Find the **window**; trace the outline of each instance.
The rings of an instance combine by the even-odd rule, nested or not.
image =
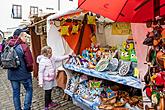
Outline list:
[[[22,19],[22,6],[20,5],[13,5],[12,8],[12,17],[16,19]]]
[[[30,6],[30,13],[31,15],[38,14],[38,7],[32,6]]]

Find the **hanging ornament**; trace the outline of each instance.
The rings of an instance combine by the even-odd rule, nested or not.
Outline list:
[[[96,25],[96,16],[93,16],[87,15],[87,20],[88,18],[87,24],[91,24]]]
[[[64,36],[69,36],[69,26],[61,26],[61,35]]]
[[[94,45],[98,44],[97,43],[97,39],[95,35],[92,35],[91,40]]]
[[[77,25],[73,25],[71,33],[73,34],[77,34],[79,29],[79,25],[75,26]]]
[[[82,21],[78,21],[79,28],[81,28],[82,24]]]
[[[156,91],[152,91],[152,93],[151,97],[152,103],[158,104],[160,99],[160,94],[157,92]]]
[[[62,18],[60,22],[60,26],[62,26],[66,23],[66,19],[64,18]]]

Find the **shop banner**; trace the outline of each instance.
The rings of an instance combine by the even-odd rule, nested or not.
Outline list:
[[[132,33],[131,30],[131,24],[129,23],[113,23],[112,26],[112,35],[130,35]]]

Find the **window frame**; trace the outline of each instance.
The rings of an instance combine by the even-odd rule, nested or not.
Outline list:
[[[39,11],[39,8],[36,6],[30,6],[30,15],[37,15]]]
[[[13,4],[12,7],[12,14],[13,14],[12,18],[15,19],[22,19],[22,5],[17,5]],[[15,9],[15,7],[16,7],[16,8]],[[20,9],[19,10],[19,8],[20,8]]]

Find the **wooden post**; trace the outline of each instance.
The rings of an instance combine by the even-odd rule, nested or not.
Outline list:
[[[29,28],[29,32],[31,36],[32,51],[33,59],[33,63],[34,61],[33,66],[34,68],[33,75],[36,79],[38,75],[38,64],[36,63],[36,59],[39,54],[40,54],[41,46],[40,37],[35,34],[35,32],[34,27],[30,27],[32,28]]]
[[[155,20],[155,17],[160,15],[160,0],[154,0],[153,3],[153,8],[154,16],[153,16]]]
[[[84,15],[83,23],[80,33],[79,40],[77,46],[78,50],[77,48],[78,52],[77,50],[76,54],[80,54],[80,51],[83,37],[85,28],[87,21],[87,14]]]

